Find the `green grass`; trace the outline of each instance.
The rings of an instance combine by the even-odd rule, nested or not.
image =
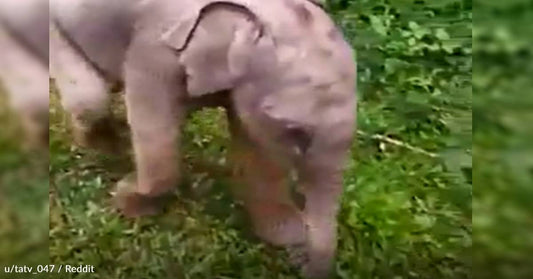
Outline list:
[[[51,211],[50,252],[54,263],[94,264],[99,277],[88,274],[78,278],[157,278],[167,276],[174,278],[299,278],[296,271],[289,267],[283,251],[276,251],[258,242],[249,233],[241,210],[233,204],[227,194],[229,178],[220,170],[228,137],[219,130],[220,112],[212,110],[197,114],[185,129],[187,166],[186,181],[181,196],[164,215],[154,218],[131,220],[121,219],[109,206],[110,192],[115,182],[129,171],[131,167],[115,167],[125,158],[107,158],[79,150],[68,151],[68,141],[62,141],[65,135],[56,130],[54,134],[60,141],[53,141],[51,172]],[[372,144],[362,140],[353,146],[367,146],[358,150],[359,158],[354,158],[348,163],[340,222],[339,253],[337,267],[339,278],[392,278],[396,276],[411,278],[468,278],[468,258],[470,254],[470,193],[468,188],[464,189],[456,177],[447,173],[439,161],[401,149],[381,151]]]

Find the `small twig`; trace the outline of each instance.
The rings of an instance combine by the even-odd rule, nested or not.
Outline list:
[[[369,137],[373,139],[385,142],[394,145],[402,147],[417,153],[423,154],[432,158],[438,158],[439,156],[438,154],[432,153],[425,150],[421,148],[413,146],[405,142],[390,138],[386,136],[378,134],[370,135],[363,131],[357,130],[357,134],[362,136]]]

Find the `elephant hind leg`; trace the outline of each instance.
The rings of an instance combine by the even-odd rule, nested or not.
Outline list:
[[[70,113],[73,128],[73,132],[76,143],[81,146],[95,148],[110,152],[116,150],[117,138],[116,130],[112,127],[112,120],[111,111],[109,107],[109,99],[108,85],[102,75],[74,48],[70,44],[58,31],[52,28],[50,37],[51,49],[51,58],[50,62],[51,70],[51,74],[60,92],[61,100],[63,107]]]
[[[294,203],[290,194],[288,180],[288,169],[286,165],[272,157],[268,154],[267,150],[252,142],[243,127],[241,122],[230,110],[229,117],[232,136],[232,144],[230,152],[231,160],[234,165],[234,176],[238,185],[234,190],[236,197],[242,201],[250,216],[255,234],[266,242],[278,246],[283,246],[300,244],[305,241],[305,228],[301,212]]]

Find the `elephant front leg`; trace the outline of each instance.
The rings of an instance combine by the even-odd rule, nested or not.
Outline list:
[[[128,120],[131,129],[136,168],[136,176],[124,179],[118,184],[117,205],[124,215],[130,217],[157,214],[165,203],[165,197],[168,197],[176,185],[179,178],[178,161],[179,157],[178,142],[180,135],[179,125],[183,119],[183,109],[178,97],[182,90],[176,70],[164,65],[164,63],[158,64],[158,59],[148,62],[126,66],[126,101]],[[166,61],[172,61],[168,57]]]
[[[255,234],[263,240],[275,246],[288,246],[302,244],[305,240],[305,226],[301,210],[295,205],[290,196],[286,174],[280,166],[257,153],[253,149],[249,149],[241,162],[246,165],[242,167],[245,183],[242,198],[244,205],[250,216]]]
[[[284,246],[302,244],[305,240],[305,228],[301,211],[294,203],[290,194],[288,180],[288,170],[283,165],[271,158],[264,148],[250,140],[236,116],[232,114],[230,109],[229,117],[230,127],[232,135],[231,160],[234,166],[234,178],[238,181],[235,191],[237,198],[243,201],[245,209],[248,211],[255,234],[264,241],[277,246]]]

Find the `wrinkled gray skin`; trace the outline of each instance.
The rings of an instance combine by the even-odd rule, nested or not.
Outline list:
[[[244,186],[235,191],[250,215],[256,234],[271,244],[291,247],[303,270],[307,278],[326,278],[331,269],[336,247],[336,215],[342,187],[342,167],[350,145],[355,124],[355,67],[351,49],[325,12],[317,5],[307,0],[227,1],[223,3],[210,0],[52,0],[51,71],[61,92],[63,105],[72,115],[78,140],[90,144],[102,123],[109,123],[108,85],[117,81],[124,81],[127,111],[136,163],[136,179],[122,182],[133,189],[119,195],[118,205],[126,216],[137,216],[154,213],[162,196],[171,191],[178,181],[180,128],[188,109],[214,105],[227,107],[233,141],[230,156],[234,165],[237,181]],[[298,207],[291,196],[288,185],[291,172],[296,173],[298,188],[306,199],[303,208]]]
[[[48,71],[49,45],[49,25],[48,0],[1,0],[0,5],[0,51],[0,81],[9,94],[10,104],[18,114],[25,132],[27,147],[31,148],[48,146],[48,131],[49,75]]]

